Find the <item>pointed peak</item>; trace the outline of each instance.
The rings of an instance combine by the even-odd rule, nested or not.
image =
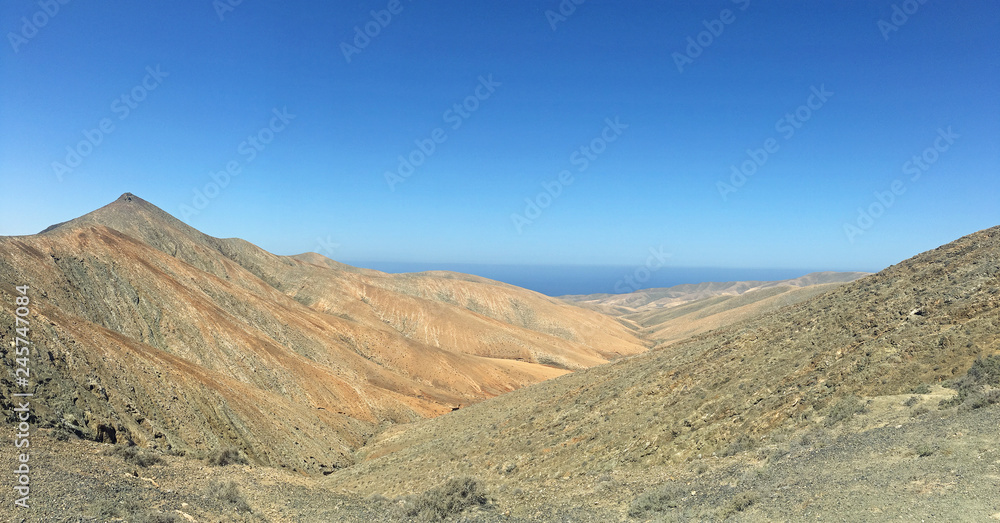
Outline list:
[[[81,226],[101,225],[124,232],[136,232],[136,228],[157,229],[163,230],[173,229],[192,234],[197,232],[162,209],[130,192],[125,192],[112,202],[83,216],[51,226],[41,232],[45,233],[59,229],[64,230]]]
[[[149,206],[153,206],[149,202],[141,198],[130,192],[125,192],[115,200],[112,204],[139,204]]]

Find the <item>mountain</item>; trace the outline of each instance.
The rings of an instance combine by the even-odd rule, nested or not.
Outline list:
[[[546,381],[435,419],[393,428],[366,444],[361,463],[323,479],[321,486],[335,491],[396,496],[421,491],[447,477],[473,476],[490,488],[498,508],[526,521],[627,519],[722,520],[746,510],[740,518],[754,521],[820,519],[877,520],[894,513],[964,520],[984,520],[998,514],[997,406],[1000,386],[1000,226],[968,236],[802,302],[630,358]]]
[[[313,253],[290,257],[273,255],[245,241],[207,236],[128,192],[105,207],[32,236],[0,237],[0,303],[14,304],[18,286],[30,286],[33,349],[30,392],[34,392],[36,424],[104,442],[128,442],[175,453],[201,454],[228,447],[238,448],[254,462],[316,473],[352,464],[354,451],[385,427],[445,413],[524,386],[647,350],[647,343],[612,318],[534,292],[482,278],[448,273],[390,274],[349,267]],[[0,308],[0,354],[6,365],[15,366],[15,308]],[[4,409],[12,408],[10,393],[24,391],[8,376],[0,379]]]
[[[617,317],[627,325],[632,325],[640,335],[659,345],[667,344],[785,307],[800,302],[869,274],[861,272],[816,272],[794,279],[775,281],[712,282],[679,285],[674,287],[646,289],[627,294],[602,294],[562,296],[569,302]]]
[[[8,421],[0,430],[0,440],[15,439],[12,393],[32,392],[32,465],[33,520],[276,521],[553,521],[1000,520],[1000,226],[980,231],[871,275],[811,275],[794,283],[742,282],[648,291],[640,295],[557,299],[478,277],[445,272],[393,275],[345,266],[317,254],[278,257],[241,240],[213,238],[192,229],[132,194],[101,209],[31,236],[0,238],[0,321],[0,358],[16,369],[18,286],[30,285],[31,387],[18,386],[12,371],[0,379]],[[0,469],[15,470],[17,453],[0,451]],[[244,466],[215,466],[246,457]]]

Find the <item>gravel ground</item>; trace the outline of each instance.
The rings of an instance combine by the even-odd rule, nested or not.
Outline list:
[[[933,410],[902,423],[866,428],[866,424],[884,422],[877,414],[859,415],[839,430],[820,431],[728,458],[706,458],[707,470],[699,474],[693,470],[665,478],[658,473],[645,479],[649,490],[636,496],[631,486],[608,486],[595,505],[580,502],[580,492],[565,492],[565,505],[550,500],[537,506],[512,507],[489,503],[447,517],[448,521],[489,522],[561,521],[568,522],[609,521],[1000,521],[1000,407],[994,406],[969,411]],[[140,455],[160,457],[162,463],[143,467],[121,453],[108,453],[111,446],[83,440],[58,441],[42,430],[33,438],[31,509],[9,510],[13,503],[11,488],[3,488],[3,504],[12,521],[96,522],[101,521],[340,521],[349,522],[421,520],[403,515],[400,500],[362,498],[322,487],[320,479],[271,468],[242,465],[208,466],[203,460],[140,451]],[[5,471],[14,468],[13,446],[4,444],[0,465]],[[11,441],[13,434],[7,429],[4,440]]]

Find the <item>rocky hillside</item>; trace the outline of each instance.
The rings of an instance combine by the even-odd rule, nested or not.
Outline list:
[[[335,425],[308,425],[309,413],[322,421],[326,408],[297,410],[282,398],[299,392],[304,384],[253,382],[260,372],[291,372],[290,359],[324,372],[312,386],[348,373],[347,363],[325,370],[318,350],[300,358],[275,343],[264,356],[244,348],[228,361],[251,364],[242,381],[186,357],[150,345],[38,302],[38,332],[56,348],[40,353],[38,398],[44,398],[41,424],[52,404],[63,410],[60,422],[34,434],[33,485],[45,488],[28,515],[27,521],[571,521],[767,521],[1000,520],[1000,230],[983,230],[872,275],[765,314],[653,350],[561,376],[430,419],[383,426],[341,414],[366,435],[360,448],[346,446],[344,466],[317,476],[240,462],[241,456],[229,453],[175,455],[158,448],[126,447],[73,438],[64,430],[109,413],[130,412],[123,402],[145,397],[160,408],[126,426],[128,438],[143,434],[146,422],[171,428],[153,441],[185,442],[184,437],[222,442],[220,434],[246,438],[245,450],[256,451],[261,434],[272,434],[305,446],[313,436],[333,441],[347,433]],[[503,285],[459,275],[435,274],[392,277],[311,256],[273,259],[294,271],[312,267],[355,274],[370,300],[375,289],[438,303],[459,302],[481,284],[507,290]],[[284,307],[303,307],[315,313],[304,320],[335,325],[322,310],[348,298],[322,299],[333,291],[315,291],[318,280],[256,284]],[[223,280],[250,286],[255,280],[224,260],[214,260],[228,277],[181,287],[210,296],[222,296]],[[506,324],[539,325],[541,304],[532,319],[495,304],[476,315]],[[91,242],[74,254],[91,253],[118,230],[101,226],[87,233],[69,228],[78,240]],[[3,245],[16,255],[47,247],[36,238],[8,238]],[[162,271],[179,271],[161,251],[152,248],[143,260]],[[420,400],[434,406],[438,394],[460,386],[428,383]],[[422,282],[429,277],[460,282],[443,296]],[[37,293],[38,301],[60,297],[58,280]],[[224,340],[228,322],[214,318],[207,331]],[[124,323],[125,309],[98,308],[104,316]],[[0,453],[0,468],[14,469],[14,453]],[[106,270],[136,285],[121,264]],[[373,412],[404,396],[367,403]],[[274,427],[239,426],[250,412],[255,422]],[[310,348],[305,334],[293,344],[297,351]],[[114,434],[98,427],[95,434],[106,441]],[[88,281],[68,270],[67,282]],[[270,419],[263,412],[275,408],[287,409]],[[257,255],[258,267],[265,267],[269,255]],[[379,318],[404,340],[413,340]],[[136,247],[120,242],[119,254]],[[138,336],[155,340],[156,329]]]
[[[228,447],[240,448],[253,462],[318,473],[352,464],[354,450],[387,425],[435,416],[529,384],[647,350],[643,341],[613,319],[540,294],[485,279],[451,274],[392,275],[348,267],[314,254],[291,257],[276,256],[239,239],[218,239],[201,233],[138,197],[127,193],[110,205],[32,236],[0,237],[0,304],[0,357],[8,368],[15,366],[15,286],[31,286],[32,383],[28,389],[17,386],[10,373],[0,379],[3,407],[10,414],[10,393],[25,390],[35,393],[35,424],[92,439],[195,454]]]
[[[768,314],[611,364],[550,380],[442,417],[385,432],[362,449],[365,460],[324,480],[330,488],[393,496],[421,490],[448,476],[474,476],[493,488],[499,504],[515,516],[541,520],[591,512],[616,516],[683,518],[684,508],[700,502],[708,512],[688,516],[721,520],[741,510],[762,511],[779,491],[757,492],[742,501],[735,497],[754,476],[733,475],[733,469],[752,473],[769,453],[795,453],[814,470],[836,470],[836,480],[846,485],[876,458],[888,464],[934,454],[934,449],[957,448],[947,432],[937,432],[919,424],[922,441],[903,438],[928,409],[977,409],[991,404],[999,396],[964,396],[940,387],[984,377],[1000,351],[1000,226],[976,233],[810,299]],[[854,444],[864,447],[869,459],[851,459],[852,468],[836,469],[836,462],[810,462],[820,445],[832,445],[836,440],[842,457]],[[986,455],[976,466],[978,486],[954,487],[995,493],[1000,485],[1000,459]],[[890,488],[918,504],[918,491],[893,481],[913,482],[917,476],[899,477],[879,469],[880,493]],[[970,452],[980,453],[999,443],[993,426],[981,419],[976,426]],[[819,502],[816,495],[841,495],[802,477],[800,507]],[[698,474],[706,474],[711,492],[729,484],[727,496],[697,499],[698,486],[687,488]],[[976,502],[978,512],[957,519],[980,520],[1000,510],[996,496]],[[873,435],[890,427],[898,428],[890,455],[877,456],[875,442],[889,443],[889,435]],[[878,506],[869,488],[863,520],[906,498]],[[866,411],[879,414],[863,423],[850,421]],[[943,492],[941,485],[928,484],[926,492]],[[836,505],[825,504],[828,515],[837,513]],[[923,405],[923,411],[906,411],[912,405]],[[773,488],[781,488],[782,479],[774,477]],[[970,372],[977,360],[987,362]]]

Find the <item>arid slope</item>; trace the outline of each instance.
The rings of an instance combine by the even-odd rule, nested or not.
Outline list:
[[[703,463],[709,470],[759,459],[747,451],[823,430],[856,413],[855,406],[906,393],[964,375],[978,358],[1000,353],[1000,226],[965,237],[796,305],[614,363],[550,380],[447,415],[385,432],[363,449],[364,462],[325,478],[329,488],[390,495],[420,491],[448,476],[475,476],[496,489],[502,507],[518,507],[515,513],[531,519],[553,506],[592,507],[625,513],[637,489],[650,489]],[[607,481],[628,487],[611,491],[601,490]],[[843,437],[861,437],[859,432],[848,431]],[[721,476],[735,486],[741,479]]]
[[[128,192],[108,206],[35,235],[0,238],[0,304],[0,354],[6,366],[13,366],[15,285],[29,285],[32,311],[32,390],[36,395],[35,423],[103,441],[134,442],[144,446],[194,453],[235,446],[259,463],[319,472],[351,464],[353,451],[385,426],[432,416],[559,375],[646,350],[645,343],[613,319],[537,293],[485,279],[448,274],[393,275],[347,267],[315,254],[292,257],[276,256],[239,239],[217,239],[201,233]],[[4,399],[19,389],[9,376],[0,379]]]

